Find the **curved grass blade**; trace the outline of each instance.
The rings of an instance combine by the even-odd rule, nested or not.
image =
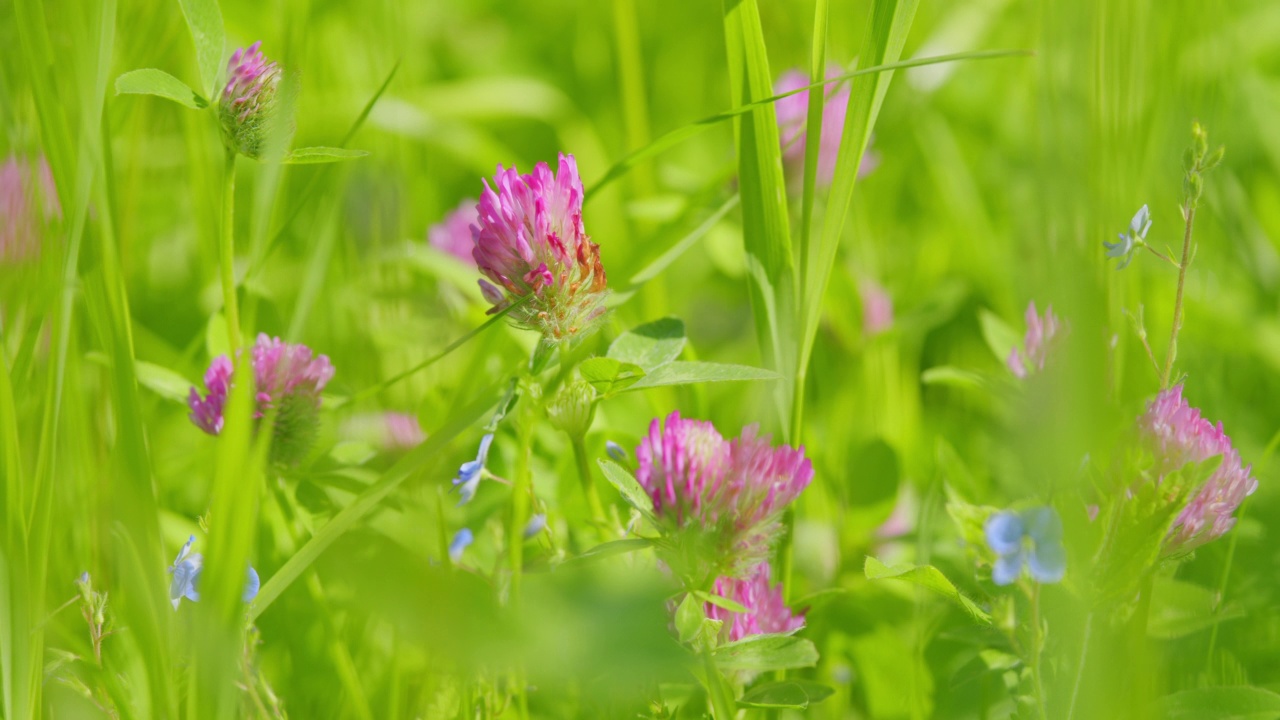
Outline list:
[[[584,202],[588,201],[606,186],[624,175],[647,158],[671,148],[686,140],[696,136],[722,122],[744,115],[759,106],[776,103],[778,100],[844,80],[896,70],[958,61],[999,59],[1011,57],[1026,57],[1035,54],[1029,50],[1015,49],[965,52],[900,61],[867,67],[838,75],[783,93],[766,97],[702,119],[675,129],[657,138],[649,144],[630,153],[617,162],[598,180],[586,190]]]

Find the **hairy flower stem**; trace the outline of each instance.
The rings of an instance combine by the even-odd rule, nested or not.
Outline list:
[[[238,305],[234,272],[234,229],[235,173],[236,152],[228,149],[226,154],[224,191],[222,201],[222,224],[219,240],[219,253],[221,280],[229,343],[231,351],[230,356],[234,359],[241,344]]]
[[[508,534],[508,553],[511,565],[511,576],[509,590],[509,606],[518,613],[521,601],[524,529],[528,521],[531,481],[532,423],[527,410],[517,428],[518,444],[512,503],[511,523]],[[529,717],[524,667],[517,665],[512,674],[515,688],[518,717],[525,720]]]
[[[1044,637],[1040,613],[1040,587],[1037,583],[1031,593],[1032,626],[1031,649],[1031,666],[1039,720],[1047,720],[1046,703],[1042,675],[1042,661]]]
[[[1087,655],[1091,638],[1093,615],[1091,611],[1086,618],[1079,661],[1077,666],[1076,675],[1068,708],[1066,720],[1074,720],[1075,711],[1086,663]]]
[[[1176,342],[1182,323],[1184,289],[1187,269],[1190,261],[1190,255],[1193,223],[1196,207],[1189,203],[1185,210],[1185,225],[1184,240],[1177,287],[1173,322],[1161,380],[1161,389],[1167,389],[1170,385],[1171,374],[1174,360],[1176,355]]]

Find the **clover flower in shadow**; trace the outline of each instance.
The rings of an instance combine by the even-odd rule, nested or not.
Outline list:
[[[994,514],[985,522],[984,531],[987,545],[997,557],[992,570],[992,578],[996,585],[1005,586],[1016,582],[1026,567],[1034,581],[1041,583],[1057,583],[1065,576],[1066,556],[1062,541],[1062,524],[1057,512],[1049,507],[1039,507],[1020,512],[1002,511]]]

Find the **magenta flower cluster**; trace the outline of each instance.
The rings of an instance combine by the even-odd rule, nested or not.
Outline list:
[[[249,47],[235,50],[228,63],[227,78],[219,104],[219,116],[226,144],[233,150],[254,159],[260,157],[265,146],[267,125],[276,107],[277,92],[282,73],[278,64],[270,60],[260,51],[261,42],[256,42]]]
[[[317,429],[322,390],[335,373],[326,355],[315,356],[305,345],[285,343],[279,339],[260,334],[250,351],[254,381],[255,405],[254,417],[262,420],[272,409],[276,411],[272,445],[272,459],[286,463],[296,461],[311,447]],[[204,377],[207,393],[203,398],[195,387],[191,389],[188,400],[191,421],[211,436],[220,434],[224,425],[224,413],[230,390],[234,369],[230,359],[223,355],[214,359]]]
[[[1243,465],[1240,457],[1220,423],[1216,426],[1205,418],[1182,397],[1182,386],[1178,385],[1159,393],[1138,421],[1139,431],[1144,443],[1156,458],[1156,471],[1162,478],[1192,463],[1200,463],[1221,455],[1219,466],[1196,491],[1176,519],[1164,543],[1166,553],[1185,552],[1224,535],[1235,525],[1234,513],[1247,496],[1257,489],[1257,480],[1250,475],[1252,467]]]
[[[17,156],[9,156],[0,167],[0,262],[15,262],[31,258],[38,254],[41,246],[41,237],[46,223],[61,218],[61,210],[50,168],[43,157],[34,163]]]
[[[433,248],[449,254],[470,265],[476,263],[473,256],[474,242],[472,236],[471,226],[477,222],[479,215],[476,201],[472,199],[465,199],[439,223],[431,227],[428,232],[428,242]]]
[[[1032,372],[1043,370],[1059,333],[1060,327],[1059,321],[1053,312],[1052,306],[1047,307],[1043,316],[1039,315],[1034,300],[1027,307],[1025,316],[1027,328],[1022,349],[1014,347],[1007,360],[1007,365],[1012,373],[1019,378],[1025,378]]]
[[[541,332],[547,339],[560,340],[586,334],[604,312],[603,302],[607,293],[605,272],[600,260],[599,247],[586,235],[582,218],[583,188],[573,155],[560,154],[558,170],[554,174],[544,162],[537,165],[532,174],[522,175],[514,168],[506,169],[499,165],[491,187],[487,180],[477,208],[478,218],[472,228],[474,245],[472,254],[479,270],[489,279],[479,281],[485,298],[495,305],[492,312],[501,311],[520,298],[526,301],[511,312],[516,324]]]
[[[740,640],[753,635],[792,632],[805,626],[803,614],[794,615],[784,601],[782,584],[770,584],[771,569],[768,562],[758,564],[747,578],[720,577],[715,583],[713,591],[716,595],[733,600],[748,609],[745,613],[735,612],[707,602],[704,609],[708,618],[722,621],[721,637],[730,642]]]

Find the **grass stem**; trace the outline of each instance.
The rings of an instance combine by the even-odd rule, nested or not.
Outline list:
[[[219,258],[224,307],[228,336],[232,357],[241,346],[239,315],[234,266],[235,257],[234,244],[235,165],[236,161],[236,151],[228,149],[226,155],[224,186],[222,201],[222,225],[219,237]]]

